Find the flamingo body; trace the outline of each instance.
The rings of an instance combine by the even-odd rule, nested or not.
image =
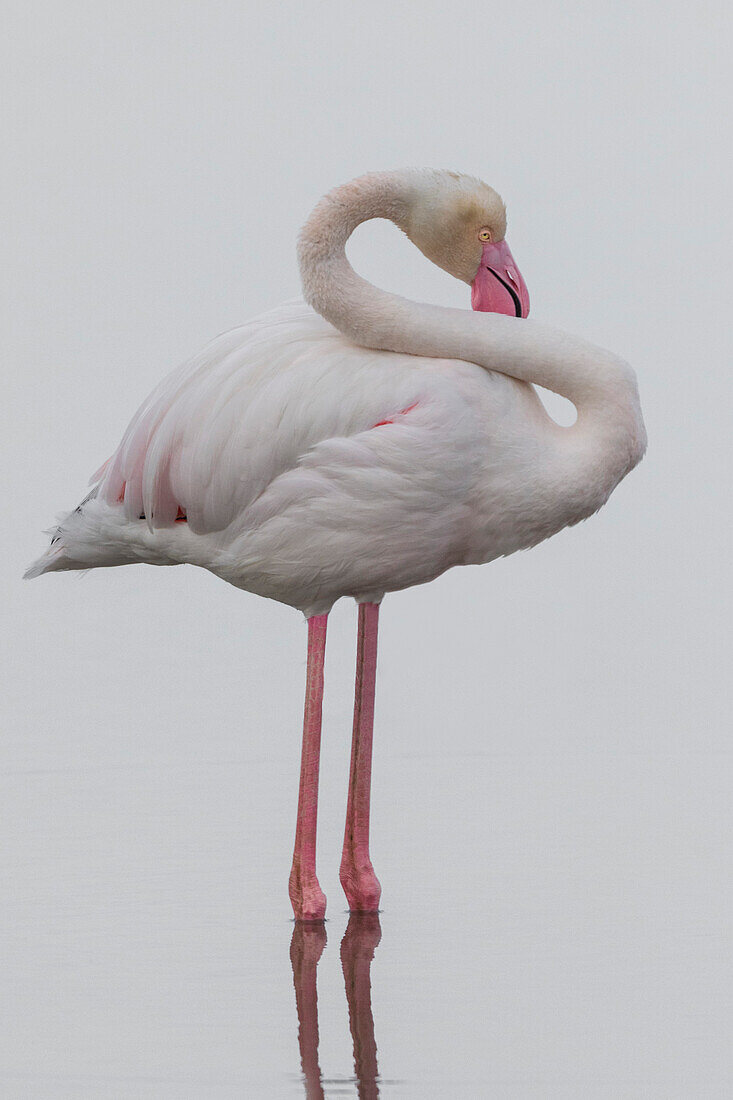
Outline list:
[[[45,571],[146,562],[162,566],[189,562],[207,568],[237,587],[293,605],[309,616],[326,612],[342,595],[378,603],[384,593],[429,581],[453,565],[484,562],[542,540],[572,518],[550,491],[556,463],[545,437],[552,424],[531,385],[469,363],[360,348],[300,301],[280,307],[216,339],[197,357],[167,377],[138,411],[88,500],[61,523],[56,541],[38,565]]]

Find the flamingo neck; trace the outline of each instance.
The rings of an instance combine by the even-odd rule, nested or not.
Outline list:
[[[610,489],[639,461],[647,444],[634,372],[622,359],[579,338],[531,320],[417,303],[373,286],[354,271],[345,254],[345,244],[357,225],[373,218],[387,218],[406,231],[411,206],[419,197],[424,177],[418,169],[397,172],[369,174],[333,190],[319,202],[300,234],[298,252],[304,295],[310,305],[351,340],[363,346],[422,356],[458,359],[549,389],[573,401],[579,414],[575,426],[565,431],[575,451],[581,442],[601,460]]]

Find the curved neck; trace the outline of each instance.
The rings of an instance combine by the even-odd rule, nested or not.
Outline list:
[[[578,411],[577,429],[589,429],[599,444],[611,436],[617,447],[643,452],[645,438],[634,372],[617,357],[585,341],[536,322],[492,313],[480,313],[417,303],[378,289],[356,274],[345,255],[345,243],[358,224],[373,218],[387,218],[404,230],[421,181],[420,171],[369,174],[336,189],[321,199],[300,234],[298,253],[306,302],[344,334],[362,346],[422,356],[459,359],[551,390],[573,401]]]

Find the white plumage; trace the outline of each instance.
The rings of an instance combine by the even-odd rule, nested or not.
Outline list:
[[[307,296],[338,328],[302,302],[288,303],[222,336],[189,363],[167,377],[140,408],[88,499],[62,522],[48,551],[26,574],[142,562],[165,565],[189,562],[205,567],[236,586],[290,604],[309,616],[326,612],[341,595],[378,603],[385,592],[428,581],[454,565],[483,562],[535,543],[594,511],[641,455],[645,441],[632,372],[614,356],[525,320],[416,305],[377,290],[354,275],[343,254],[343,244],[357,222],[382,212],[400,224],[399,194],[408,180],[413,211],[423,190],[430,214],[430,240],[416,242],[444,267],[455,262],[455,223],[443,258],[436,240],[440,203],[451,200],[459,179],[461,203],[476,182],[449,173],[371,175],[336,192],[318,207],[301,240],[301,263]],[[573,429],[560,429],[546,413],[530,381],[551,386],[577,402],[580,420]],[[496,214],[489,201],[482,216]]]

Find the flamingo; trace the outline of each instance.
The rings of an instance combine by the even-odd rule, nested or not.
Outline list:
[[[382,891],[369,856],[370,793],[379,606],[385,594],[430,581],[455,565],[482,563],[530,547],[593,514],[644,454],[646,438],[634,371],[621,358],[580,339],[528,319],[528,291],[506,241],[506,207],[496,191],[476,178],[444,170],[410,169],[364,175],[330,192],[318,203],[300,234],[298,252],[304,298],[280,306],[219,337],[161,383],[138,409],[114,454],[94,476],[90,493],[54,530],[47,550],[25,575],[143,562],[161,566],[193,562],[237,587],[300,609],[308,623],[306,689],[297,822],[289,892],[296,920],[323,920],[327,903],[316,874],[316,829],[325,643],[329,610],[340,597],[353,597],[358,603],[358,650],[349,788],[340,878],[351,912],[377,912]],[[472,311],[416,303],[377,288],[357,275],[346,258],[345,244],[357,225],[375,217],[389,219],[435,264],[472,287]],[[555,391],[575,404],[578,419],[571,427],[560,427],[546,412],[533,384]]]

